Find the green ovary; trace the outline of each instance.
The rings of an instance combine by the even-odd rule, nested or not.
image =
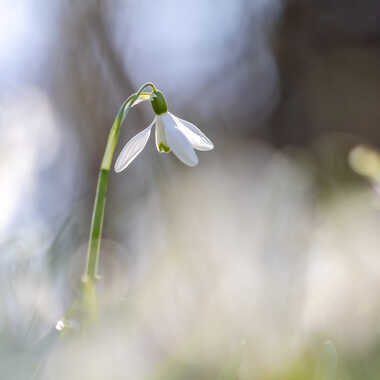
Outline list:
[[[160,142],[158,147],[160,152],[162,152],[166,153],[170,152],[170,147],[166,145],[162,142]]]

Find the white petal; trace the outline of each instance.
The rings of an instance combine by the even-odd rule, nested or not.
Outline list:
[[[165,127],[160,117],[158,117],[157,120],[155,128],[155,139],[157,151],[161,153],[169,153],[171,149],[167,141],[165,131]]]
[[[189,140],[185,136],[177,127],[175,121],[169,113],[165,113],[156,117],[161,119],[165,127],[165,133],[168,144],[172,150],[175,155],[185,164],[190,166],[194,166],[198,164],[198,158]]]
[[[154,119],[152,123],[145,129],[133,137],[124,147],[120,153],[115,163],[114,168],[115,172],[120,172],[124,170],[138,155],[142,151],[146,144],[149,138],[153,124],[155,123],[156,119]]]
[[[178,128],[187,138],[191,143],[194,148],[201,151],[206,151],[214,149],[214,145],[210,139],[198,128],[193,124],[185,120],[179,118],[171,113],[171,115],[176,122]]]

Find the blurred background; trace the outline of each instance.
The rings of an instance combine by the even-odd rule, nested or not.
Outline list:
[[[5,379],[380,379],[380,223],[379,204],[380,157],[376,149],[380,141],[380,3],[376,0],[264,0],[206,1],[142,0],[86,1],[0,0],[0,189],[0,375]],[[110,175],[100,266],[100,321],[96,331],[83,336],[79,322],[72,318],[69,337],[59,337],[55,325],[76,298],[84,263],[97,175],[108,132],[122,101],[146,81],[153,81],[166,95],[171,112],[196,124],[216,144],[212,152],[199,152],[200,164],[195,168],[184,167],[173,155],[158,155],[152,142],[124,173]],[[150,105],[143,103],[128,114],[116,152],[154,117]]]

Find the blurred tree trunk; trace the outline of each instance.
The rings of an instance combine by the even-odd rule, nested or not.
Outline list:
[[[341,0],[325,0],[317,2],[301,0],[292,0],[287,2],[281,24],[276,30],[274,47],[280,74],[281,90],[281,99],[271,122],[272,140],[279,146],[287,144],[303,145],[312,141],[321,134],[333,131],[353,133],[371,141],[380,142],[380,135],[378,127],[380,120],[380,109],[377,104],[380,94],[380,68],[378,64],[380,56],[377,46],[380,39],[380,25],[377,18],[380,13],[380,3],[376,0],[370,0],[361,2]]]
[[[51,67],[56,68],[51,75],[51,95],[63,117],[79,136],[83,150],[83,159],[88,160],[92,173],[95,178],[103,152],[107,135],[110,127],[121,103],[134,89],[123,63],[122,55],[115,49],[113,39],[111,27],[109,21],[114,9],[104,2],[94,1],[79,3],[65,0],[61,6],[61,10],[58,22],[60,30],[60,34],[56,49],[51,55]]]

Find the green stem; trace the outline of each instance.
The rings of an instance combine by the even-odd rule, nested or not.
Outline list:
[[[94,205],[90,234],[88,252],[87,259],[87,263],[86,274],[88,279],[92,280],[96,278],[101,237],[105,205],[109,170],[101,169],[99,173],[95,200]]]
[[[85,272],[82,278],[83,282],[88,282],[92,283],[96,280],[97,276],[98,265],[104,213],[109,171],[111,167],[114,152],[118,139],[120,131],[120,127],[124,120],[128,112],[136,100],[141,96],[149,96],[149,93],[143,93],[144,89],[149,86],[155,91],[157,90],[153,83],[148,82],[141,86],[137,93],[133,94],[122,104],[113,124],[110,131],[107,142],[99,173],[95,199],[91,223],[87,255],[87,260]]]

